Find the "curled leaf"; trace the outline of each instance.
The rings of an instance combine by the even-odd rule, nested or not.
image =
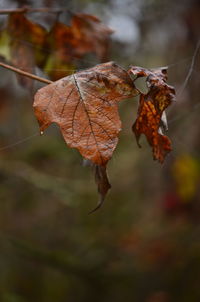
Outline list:
[[[89,214],[93,213],[97,210],[103,205],[106,195],[108,191],[111,187],[111,186],[108,179],[106,170],[106,166],[95,165],[95,179],[98,189],[98,193],[99,191],[100,198],[97,204],[97,205]]]
[[[138,112],[138,116],[132,128],[137,140],[139,147],[139,139],[141,134],[145,134],[146,137],[153,150],[153,155],[154,159],[162,163],[164,160],[167,153],[171,151],[171,143],[168,137],[163,135],[161,126],[164,126],[165,130],[167,127],[167,122],[165,112],[165,110],[171,103],[175,98],[175,92],[174,88],[166,83],[167,77],[167,69],[163,68],[157,69],[153,71],[138,67],[133,66],[129,69],[129,73],[135,75],[137,79],[137,77],[142,77],[146,76],[147,86],[149,90],[147,94],[141,94]]]
[[[154,104],[152,100],[151,99],[147,99],[145,95],[142,94],[140,97],[140,101],[138,113],[138,117],[132,128],[132,129],[135,134],[139,147],[141,147],[139,143],[139,139],[141,134],[145,134],[149,144],[152,146],[154,159],[160,161],[162,164],[167,153],[171,151],[171,143],[168,137],[163,135],[160,131],[160,123],[161,117],[157,112]]]

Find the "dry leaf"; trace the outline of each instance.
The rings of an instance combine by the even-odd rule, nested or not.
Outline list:
[[[100,197],[99,202],[98,202],[96,207],[90,212],[90,214],[93,213],[101,207],[105,199],[106,195],[108,191],[111,187],[111,186],[108,179],[107,175],[106,166],[95,165],[95,179],[98,189],[98,193],[99,191]]]
[[[81,56],[89,52],[95,52],[102,62],[107,60],[107,56],[109,44],[109,40],[110,36],[113,32],[110,28],[106,26],[96,17],[92,15],[84,14],[74,14],[72,20],[72,31],[75,37],[73,46],[76,50],[76,54]]]
[[[113,31],[103,24],[99,19],[94,16],[85,14],[73,14],[71,22],[71,27],[59,22],[56,22],[51,30],[48,35],[48,47],[53,53],[49,58],[47,66],[52,70],[47,70],[48,75],[50,76],[52,80],[57,80],[60,78],[70,74],[74,72],[76,63],[75,60],[81,58],[85,55],[89,53],[95,53],[99,57],[101,61],[105,61],[107,58],[108,49],[109,45],[109,37]]]
[[[111,159],[113,152],[118,142],[118,135],[121,129],[121,123],[118,112],[118,106],[117,102],[130,97],[135,96],[138,92],[126,71],[113,62],[101,64],[87,70],[79,72],[59,80],[39,90],[35,96],[34,106],[35,114],[37,118],[42,132],[53,122],[58,124],[65,140],[69,147],[77,148],[83,157],[91,161],[96,165],[95,172],[95,178],[101,198],[99,203],[96,209],[100,207],[110,186],[106,173],[106,165],[109,159]]]
[[[133,130],[138,142],[141,134],[145,134],[150,145],[152,146],[154,158],[163,162],[166,155],[171,149],[171,142],[166,136],[162,135],[161,126],[165,121],[165,110],[170,104],[174,100],[175,94],[174,88],[166,84],[167,74],[166,68],[160,69],[153,71],[138,67],[131,67],[127,72],[113,62],[108,62],[63,78],[39,90],[35,96],[34,105],[35,114],[39,122],[41,133],[53,122],[58,124],[65,140],[69,147],[77,148],[83,157],[93,163],[95,167],[95,178],[101,198],[97,206],[92,212],[98,209],[102,204],[108,191],[111,187],[106,173],[106,164],[111,158],[118,141],[118,135],[121,129],[121,122],[118,113],[118,101],[135,96],[140,92],[135,87],[134,82],[128,74],[133,74],[137,78],[143,76],[147,77],[146,81],[149,90],[147,94],[140,93],[140,103],[138,111],[138,116],[133,126]]]
[[[142,94],[140,96],[140,102],[138,112],[138,116],[134,124],[132,129],[135,134],[139,147],[139,139],[141,134],[145,134],[146,137],[153,150],[153,155],[154,159],[160,161],[162,164],[167,153],[171,151],[171,143],[167,136],[162,135],[162,121],[164,120],[165,110],[171,103],[175,98],[175,92],[174,88],[166,83],[167,77],[167,69],[163,68],[157,69],[153,71],[138,67],[133,67],[129,68],[129,73],[134,75],[137,77],[135,78],[147,76],[146,82],[149,89],[148,93],[146,95]]]
[[[46,30],[41,26],[28,20],[23,13],[11,13],[8,20],[7,31],[10,37],[11,61],[13,65],[21,69],[30,73],[34,73],[35,66],[36,64],[41,65],[45,57],[44,49],[43,48],[45,43],[46,35]],[[26,78],[22,76],[18,76],[20,84],[30,89],[32,86],[33,82],[30,78]]]
[[[139,147],[141,147],[139,143],[139,139],[141,134],[145,134],[148,141],[151,146],[152,146],[153,150],[153,156],[154,158],[162,163],[167,153],[171,151],[171,143],[167,136],[162,135],[162,133],[159,133],[160,124],[161,116],[157,112],[153,101],[145,96],[146,95],[141,94],[140,99],[140,101],[138,113],[138,117],[132,128],[137,140]]]
[[[97,165],[105,165],[110,158],[117,144],[119,131],[121,130],[121,122],[118,113],[118,108],[117,101],[131,97],[138,93],[131,79],[126,71],[113,62],[101,64],[87,70],[81,71],[57,81],[39,90],[35,96],[34,107],[36,116],[40,124],[40,128],[42,132],[53,122],[57,123],[60,127],[61,131],[66,142],[71,148],[77,148],[83,157],[90,160]]]

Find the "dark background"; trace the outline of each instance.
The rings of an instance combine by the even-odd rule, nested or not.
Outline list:
[[[56,125],[52,125],[41,138],[38,134],[38,124],[33,114],[32,99],[29,93],[18,85],[14,74],[1,68],[0,73],[0,265],[0,301],[5,302],[72,302],[92,301],[117,302],[125,301],[158,302],[200,302],[200,188],[200,101],[199,96],[200,74],[200,51],[198,47],[200,23],[200,1],[123,0],[95,1],[90,0],[62,1],[6,1],[0,0],[0,8],[11,8],[24,5],[35,7],[66,7],[76,12],[90,13],[100,17],[104,23],[117,31],[113,34],[109,58],[126,67],[132,64],[150,68],[169,65],[169,83],[175,87],[177,92],[177,102],[168,109],[169,135],[172,141],[173,150],[162,165],[152,160],[151,150],[144,137],[141,139],[142,149],[138,148],[134,137],[131,131],[131,127],[136,117],[138,102],[137,98],[121,102],[120,113],[123,123],[119,144],[109,165],[109,174],[112,188],[102,209],[92,215],[87,214],[95,206],[98,197],[92,173],[88,167],[83,167],[81,157],[76,150],[67,148]],[[32,14],[27,17],[49,28],[54,21],[52,14]],[[79,68],[91,67],[100,61],[92,54],[79,62]],[[67,23],[69,15],[61,14],[60,20]],[[1,42],[0,53],[5,55],[7,51]],[[2,29],[6,20],[5,16],[1,18]],[[138,84],[144,89],[144,81]],[[35,91],[39,84],[35,82]]]

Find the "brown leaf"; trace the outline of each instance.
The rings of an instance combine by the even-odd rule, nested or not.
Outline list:
[[[102,23],[98,18],[92,15],[84,14],[74,14],[72,20],[72,31],[75,38],[73,42],[75,44],[73,45],[76,50],[77,55],[84,55],[85,53],[92,52],[96,53],[102,62],[103,61],[107,60],[107,55],[109,44],[109,38],[113,31]]]
[[[48,42],[51,49],[55,52],[59,50],[62,50],[60,54],[60,56],[63,61],[65,60],[68,62],[71,60],[75,53],[75,52],[72,46],[75,42],[72,40],[76,39],[73,32],[71,27],[59,22],[56,22],[52,28],[48,35]]]
[[[73,14],[70,27],[62,23],[58,22],[55,23],[48,35],[48,47],[54,53],[50,57],[48,63],[50,61],[51,71],[47,71],[52,80],[56,80],[60,78],[70,74],[74,71],[75,67],[75,60],[81,58],[85,55],[89,53],[95,53],[99,57],[101,61],[105,61],[107,59],[107,55],[109,43],[109,37],[113,31],[104,25],[99,19],[94,16],[85,14]]]
[[[25,17],[23,13],[11,13],[8,20],[7,31],[10,37],[11,61],[13,65],[26,71],[34,74],[35,63],[40,66],[46,56],[43,49],[46,39],[46,31],[43,27],[38,24],[32,22]],[[21,76],[18,76],[19,81],[22,85],[28,87],[26,88],[31,88],[33,82],[30,78],[26,78]]]
[[[101,207],[105,199],[106,195],[108,191],[111,187],[111,186],[108,179],[106,170],[106,166],[95,165],[95,179],[98,189],[99,195],[100,193],[100,198],[98,203],[97,204],[97,205],[89,214],[93,213]]]
[[[162,163],[167,153],[171,151],[171,143],[167,136],[165,136],[160,133],[159,132],[161,116],[157,112],[154,103],[151,99],[146,98],[146,96],[142,94],[141,93],[140,99],[140,103],[138,112],[138,116],[132,128],[137,140],[139,147],[141,147],[139,143],[139,139],[141,134],[145,134],[146,137],[150,145],[152,146],[153,150],[153,155],[154,159],[159,161]]]
[[[65,140],[68,145],[73,148],[77,148],[83,157],[90,160],[96,165],[105,166],[109,159],[111,158],[118,141],[118,135],[121,128],[121,122],[118,113],[118,107],[117,102],[130,97],[134,96],[138,93],[131,79],[125,70],[113,62],[101,64],[87,70],[79,72],[73,75],[66,77],[39,90],[35,96],[34,105],[35,114],[39,122],[41,133],[53,122],[58,124]]]
[[[154,159],[163,162],[167,153],[171,151],[171,143],[167,136],[163,136],[161,128],[162,124],[162,118],[165,113],[164,109],[165,110],[171,103],[175,98],[175,91],[173,87],[166,84],[167,76],[167,69],[163,68],[157,69],[153,71],[138,67],[132,67],[129,69],[129,73],[134,75],[137,77],[135,78],[147,76],[146,82],[149,89],[148,93],[146,95],[142,94],[140,96],[140,102],[138,112],[138,116],[132,128],[137,140],[139,146],[139,139],[141,134],[145,134],[146,137],[153,150],[153,155]]]
[[[9,16],[7,28],[8,26],[8,31],[13,39],[14,40],[22,40],[30,43],[37,44],[33,46],[35,47],[34,48],[38,46],[43,46],[46,41],[46,35],[47,33],[45,29],[40,25],[29,20],[25,17],[23,13],[13,13]]]

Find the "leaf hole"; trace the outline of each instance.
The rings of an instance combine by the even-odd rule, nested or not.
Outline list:
[[[146,82],[146,78],[148,77],[140,77],[138,78],[134,81],[136,88],[144,94],[148,93],[148,88]]]

